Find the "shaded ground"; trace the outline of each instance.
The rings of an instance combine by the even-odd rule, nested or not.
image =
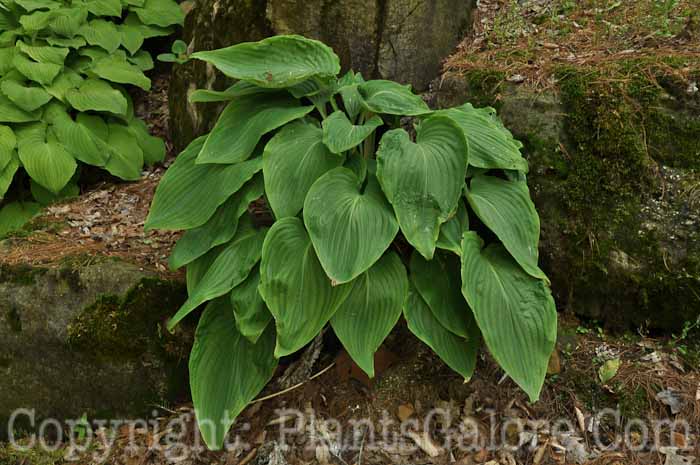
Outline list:
[[[402,328],[394,332],[381,351],[378,362],[385,367],[372,384],[353,368],[342,351],[338,357],[334,340],[327,336],[325,349],[317,360],[308,355],[279,371],[286,374],[302,366],[302,380],[319,371],[323,374],[286,393],[279,376],[262,395],[273,398],[249,405],[230,434],[232,447],[228,452],[205,452],[195,431],[191,406],[173,408],[161,407],[154,418],[159,427],[128,426],[96,432],[102,438],[116,437],[116,443],[103,464],[158,465],[174,463],[235,465],[272,463],[279,464],[331,463],[336,464],[507,464],[682,464],[700,455],[700,376],[697,356],[682,337],[663,340],[629,334],[621,338],[611,337],[595,326],[585,326],[567,318],[562,327],[558,355],[554,360],[540,402],[532,404],[485,354],[480,358],[475,378],[465,384]],[[39,459],[26,454],[8,455],[10,465],[31,464],[63,465],[67,449],[60,458],[58,453]],[[658,449],[652,451],[641,426],[662,419],[679,422],[659,427]],[[97,463],[91,454],[103,454],[105,448],[95,445],[86,453],[72,455],[76,463],[90,465]],[[605,384],[601,381],[601,368],[618,359],[621,366]],[[555,420],[566,420],[573,430],[562,433],[555,429]],[[481,442],[470,442],[471,427],[479,429]],[[372,421],[352,429],[353,421],[364,418]],[[279,449],[281,434],[292,447]],[[433,409],[441,409],[431,421],[423,422]],[[418,421],[403,431],[399,421]],[[489,435],[495,434],[497,448],[490,449]],[[613,447],[620,437],[627,441],[622,447]],[[618,421],[613,416],[612,411],[620,412]],[[643,447],[642,451],[632,452],[633,447]],[[0,459],[9,452],[0,450]],[[323,423],[330,418],[338,423]],[[179,447],[167,446],[180,441]]]

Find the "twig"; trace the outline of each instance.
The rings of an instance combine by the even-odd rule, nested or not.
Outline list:
[[[335,366],[335,361],[328,366],[319,372],[314,375],[310,377],[306,380],[276,393],[251,401],[251,404],[265,401],[280,396],[296,389],[304,385],[310,381],[314,379],[319,377]]]

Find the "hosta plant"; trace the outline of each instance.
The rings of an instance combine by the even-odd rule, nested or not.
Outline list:
[[[173,268],[186,267],[189,298],[169,322],[170,329],[204,303],[190,362],[190,383],[200,428],[209,447],[220,447],[233,420],[269,381],[280,359],[301,349],[329,324],[352,358],[370,377],[374,375],[374,353],[403,315],[409,329],[466,380],[472,377],[481,340],[506,373],[534,400],[539,397],[556,334],[556,312],[546,276],[538,266],[539,220],[525,180],[528,164],[520,153],[521,146],[498,120],[493,109],[470,106],[434,111],[407,87],[385,80],[367,80],[351,72],[339,78],[339,58],[325,44],[297,36],[280,36],[218,50],[193,53],[192,57],[209,63],[237,82],[225,91],[200,90],[191,95],[193,101],[229,101],[212,132],[191,142],[168,170],[158,187],[145,228],[186,230],[169,258]],[[262,197],[269,208],[272,227],[263,227],[248,213],[250,204]]]
[[[183,14],[175,0],[0,0],[0,201],[5,196],[18,171],[25,171],[31,180],[31,191],[36,199],[45,203],[77,191],[77,171],[79,163],[101,167],[113,175],[126,180],[138,180],[144,164],[162,160],[165,150],[163,142],[149,134],[144,122],[134,117],[133,106],[124,86],[136,86],[148,91],[152,82],[143,73],[154,66],[150,54],[141,48],[145,39],[171,34],[172,26],[183,23]]]

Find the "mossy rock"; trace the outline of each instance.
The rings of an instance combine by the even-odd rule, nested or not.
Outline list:
[[[437,106],[446,107],[469,101],[496,107],[508,128],[525,144],[524,153],[530,163],[529,184],[541,217],[542,229],[540,252],[542,266],[549,275],[560,307],[616,327],[644,327],[675,330],[700,315],[700,93],[691,91],[687,82],[667,73],[677,67],[695,69],[700,77],[700,64],[671,59],[656,67],[650,60],[629,60],[603,68],[561,67],[556,70],[557,86],[544,92],[506,82],[501,71],[485,69],[445,75],[434,97]]]
[[[475,0],[439,0],[432,2],[417,0],[312,0],[301,2],[294,0],[201,0],[196,2],[186,19],[184,37],[191,51],[210,50],[281,34],[298,34],[325,42],[334,49],[339,56],[344,70],[353,69],[368,78],[390,79],[413,85],[416,90],[423,91],[440,71],[442,60],[450,54],[470,27]],[[224,89],[231,82],[205,63],[194,61],[174,68],[170,88],[170,109],[173,141],[177,149],[182,149],[194,138],[210,130],[222,108],[216,104],[189,104],[186,98],[195,88]]]
[[[186,361],[194,327],[186,324],[173,335],[164,330],[164,323],[187,297],[184,283],[145,272],[136,265],[106,258],[91,260],[87,265],[76,260],[56,268],[17,266],[0,266],[0,339],[3,343],[0,359],[0,434],[4,435],[8,416],[18,408],[35,409],[37,418],[77,419],[84,413],[90,418],[111,418],[146,417],[154,404],[168,403],[186,394]]]

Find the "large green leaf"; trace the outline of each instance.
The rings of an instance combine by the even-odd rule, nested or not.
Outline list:
[[[0,122],[11,123],[20,123],[36,121],[38,118],[36,114],[25,111],[20,108],[6,97],[0,93]]]
[[[342,98],[344,107],[351,120],[355,121],[357,117],[363,109],[362,104],[362,98],[358,89],[358,85],[366,81],[360,73],[355,73],[351,70],[338,81],[338,91]]]
[[[436,246],[441,249],[448,250],[458,255],[461,255],[461,244],[462,236],[469,228],[469,221],[467,209],[464,201],[460,199],[457,210],[454,216],[440,227],[440,232]]]
[[[41,207],[38,203],[30,202],[13,202],[3,206],[0,210],[0,240],[8,234],[22,229],[22,227],[41,212]]]
[[[453,255],[449,256],[440,254],[436,254],[431,261],[425,260],[420,254],[414,251],[410,260],[411,281],[440,324],[453,333],[464,338],[468,337],[471,328],[474,324],[474,318],[461,292],[460,265],[459,259]]]
[[[51,63],[59,65],[63,65],[66,58],[70,50],[66,48],[47,46],[30,46],[21,41],[17,41],[16,46],[20,51],[39,63]]]
[[[28,12],[32,12],[36,10],[41,10],[45,9],[50,10],[55,9],[60,7],[60,3],[53,0],[14,0],[14,4],[15,3],[20,6]]]
[[[339,154],[355,147],[359,145],[377,129],[383,122],[381,118],[377,116],[372,117],[369,121],[361,125],[353,125],[346,115],[343,111],[336,111],[323,121],[323,142],[333,153]]]
[[[223,248],[191,293],[186,301],[168,323],[168,327],[171,331],[178,323],[201,304],[226,294],[245,280],[255,264],[260,260],[263,242],[267,229],[257,230],[248,224],[242,224],[231,241]]]
[[[231,291],[231,303],[236,321],[236,326],[242,335],[247,338],[253,343],[256,343],[267,327],[273,318],[258,290],[260,279],[259,267],[256,265],[244,282]]]
[[[83,2],[86,6],[89,12],[96,16],[106,16],[121,17],[122,13],[122,5],[120,0],[83,0]]]
[[[106,80],[118,83],[135,85],[146,91],[150,90],[151,84],[150,79],[145,76],[138,66],[129,63],[123,54],[116,53],[106,57],[95,60],[89,69],[90,72]]]
[[[153,69],[155,65],[152,57],[148,51],[144,50],[140,50],[132,55],[127,57],[127,61],[135,65],[142,71],[148,71]]]
[[[186,267],[186,283],[188,295],[192,295],[199,283],[218,256],[226,248],[225,244],[216,247],[197,259],[190,263]]]
[[[336,334],[351,357],[370,377],[374,377],[374,354],[400,318],[408,292],[408,281],[405,269],[399,257],[393,252],[389,252],[352,283],[352,289],[346,300],[342,303],[331,319],[331,324]]]
[[[545,379],[548,363],[556,341],[557,317],[555,305],[549,289],[543,280],[536,279],[525,273],[502,246],[494,244],[482,250],[483,242],[475,232],[467,232],[463,238],[462,265],[462,291],[474,313],[476,320],[491,353],[502,368],[529,396],[533,402],[537,400]]]
[[[153,164],[161,162],[165,159],[166,151],[165,143],[161,138],[151,135],[145,121],[135,118],[129,121],[128,128],[136,140],[143,153],[144,162],[148,164]]]
[[[136,14],[130,13],[122,24],[116,25],[121,35],[121,42],[124,47],[129,53],[134,54],[140,49],[145,39],[161,36],[166,36],[172,33],[172,29],[165,27],[165,28],[156,26],[143,24]]]
[[[304,120],[288,124],[267,143],[263,154],[263,170],[267,200],[277,219],[292,216],[296,216],[303,207],[304,201],[311,186],[321,175],[334,168],[341,166],[344,158],[333,155],[323,143],[323,131],[315,124],[309,121]]]
[[[66,185],[73,175],[77,166],[75,159],[65,149],[58,141],[52,128],[48,128],[46,123],[35,123],[16,130],[18,145],[18,154],[24,168],[34,180],[52,192],[57,193]]]
[[[10,160],[5,166],[4,168],[0,169],[0,199],[2,199],[9,188],[11,184],[15,174],[19,167],[19,160],[17,155],[15,151]]]
[[[449,331],[441,325],[416,289],[411,284],[408,299],[404,308],[404,315],[410,331],[423,342],[429,346],[448,366],[468,381],[473,374],[476,364],[476,357],[479,344],[478,328],[473,324],[468,338],[462,338]]]
[[[204,165],[195,163],[196,158],[206,138],[200,137],[191,143],[179,156],[163,177],[156,191],[152,206],[145,224],[145,229],[191,229],[202,225],[213,215],[217,208],[236,192],[262,168],[262,161],[260,157],[232,165]]]
[[[99,46],[111,54],[115,52],[119,47],[121,43],[121,35],[115,24],[111,21],[100,19],[93,19],[81,26],[78,31],[78,35],[82,37],[91,45]]]
[[[40,108],[51,100],[52,96],[41,87],[28,85],[26,83],[13,80],[5,80],[0,84],[0,88],[7,98],[24,111],[31,112]]]
[[[77,159],[87,164],[102,167],[106,165],[110,157],[110,152],[111,148],[107,146],[106,140],[100,139],[99,135],[89,129],[97,124],[104,126],[104,130],[108,135],[108,127],[100,117],[94,115],[80,114],[77,117],[77,121],[73,121],[68,114],[64,111],[59,113],[52,123],[59,140],[64,147]]]
[[[430,113],[431,111],[421,97],[411,92],[410,86],[404,86],[392,81],[380,80],[371,80],[358,85],[358,91],[361,97],[361,102],[365,109],[375,113],[379,113],[403,116],[415,116]]]
[[[65,42],[61,43],[61,39],[83,40],[75,37],[81,25],[87,20],[88,14],[87,8],[72,5],[71,7],[61,8],[54,11],[48,23],[49,29],[59,36],[49,36],[45,39],[52,45],[69,46],[76,48],[82,45],[75,45],[77,42]]]
[[[313,110],[313,106],[300,106],[299,101],[285,94],[277,94],[268,96],[252,95],[239,98],[231,102],[222,113],[204,145],[196,163],[233,163],[245,160],[251,155],[263,135],[289,122],[302,117]]]
[[[470,146],[469,164],[475,167],[490,169],[509,169],[528,172],[528,163],[520,154],[521,143],[517,141],[498,119],[493,108],[475,109],[468,103],[460,107],[445,110],[441,110],[435,113],[445,115],[457,122],[464,132]]]
[[[3,76],[9,72],[14,69],[13,61],[16,50],[14,46],[0,48],[0,76]]]
[[[169,263],[172,269],[177,269],[203,255],[211,249],[227,242],[234,236],[238,228],[239,219],[247,210],[250,203],[263,195],[264,191],[262,176],[256,175],[253,179],[244,185],[242,189],[234,194],[220,206],[209,220],[201,226],[187,231],[177,243],[170,256]]]
[[[15,154],[17,143],[16,137],[13,131],[10,127],[4,125],[0,125],[0,172],[11,162]]]
[[[34,34],[48,27],[55,15],[55,11],[35,11],[29,14],[22,15],[19,21],[25,33]]]
[[[440,225],[447,221],[456,210],[463,188],[467,165],[467,144],[461,129],[449,118],[442,116],[426,118],[418,128],[416,142],[412,142],[407,132],[401,128],[387,132],[382,138],[377,155],[377,175],[384,191],[393,206],[403,233],[408,241],[427,259],[432,258],[439,234]]]
[[[277,357],[288,355],[297,351],[314,338],[333,315],[351,290],[351,285],[342,285],[334,286],[325,274],[315,253],[309,237],[301,221],[293,217],[277,221],[270,230],[264,243],[260,271],[261,276],[259,291],[275,319],[277,331],[277,341],[275,351]]]
[[[145,0],[143,7],[132,7],[131,9],[144,24],[149,25],[163,27],[174,25],[182,25],[184,21],[184,14],[180,6],[175,0]]]
[[[189,360],[190,386],[197,419],[203,439],[210,449],[215,450],[222,448],[229,429],[235,419],[251,400],[260,393],[275,372],[277,361],[273,354],[275,339],[274,329],[270,327],[256,344],[252,344],[236,328],[228,299],[220,298],[208,305],[200,319],[195,336],[195,340]]]
[[[213,51],[195,52],[192,57],[211,63],[224,74],[233,78],[251,82],[261,87],[278,88],[290,87],[312,78],[327,78],[337,75],[340,71],[339,59],[332,49],[321,42],[298,36],[275,36],[256,42],[244,43]]]
[[[491,176],[477,175],[472,180],[466,194],[471,207],[482,222],[497,235],[505,247],[526,272],[536,278],[546,279],[545,275],[538,266],[538,249],[540,229],[540,224],[538,215],[534,205],[530,198],[526,182],[509,181]]]
[[[44,85],[49,85],[61,71],[64,66],[52,63],[40,63],[32,60],[22,53],[15,53],[13,60],[13,63],[16,69],[26,78]]]
[[[104,168],[113,175],[125,180],[130,180],[134,181],[140,179],[143,166],[143,153],[137,142],[127,127],[120,124],[108,123],[109,134],[106,143],[110,149],[109,152],[110,156]]]
[[[278,89],[262,88],[245,81],[239,81],[225,90],[221,91],[218,91],[206,89],[200,89],[196,90],[189,95],[189,101],[192,103],[205,103],[227,101],[246,96],[264,93],[278,92]]]
[[[347,283],[364,272],[382,256],[397,234],[399,227],[393,212],[374,177],[370,177],[364,191],[362,184],[353,171],[343,167],[339,167],[330,171],[319,178],[310,189],[304,205],[304,221],[319,259],[326,273],[334,283]]]
[[[140,50],[143,44],[145,39],[140,25],[133,25],[121,24],[117,26],[121,36],[121,43],[129,53],[133,54]]]
[[[125,115],[127,110],[127,101],[120,91],[114,88],[108,83],[100,79],[87,79],[82,82],[78,88],[68,90],[65,95],[66,99],[76,110],[83,111],[100,111],[109,112],[120,115]]]
[[[83,78],[75,71],[69,68],[64,68],[64,70],[54,79],[50,85],[45,85],[44,87],[47,92],[54,97],[64,103],[67,103],[66,94],[69,90],[77,88],[83,82]]]
[[[62,37],[55,36],[53,37],[47,37],[46,39],[47,43],[53,46],[58,46],[62,47],[78,49],[85,46],[88,43],[81,37],[66,38]]]

